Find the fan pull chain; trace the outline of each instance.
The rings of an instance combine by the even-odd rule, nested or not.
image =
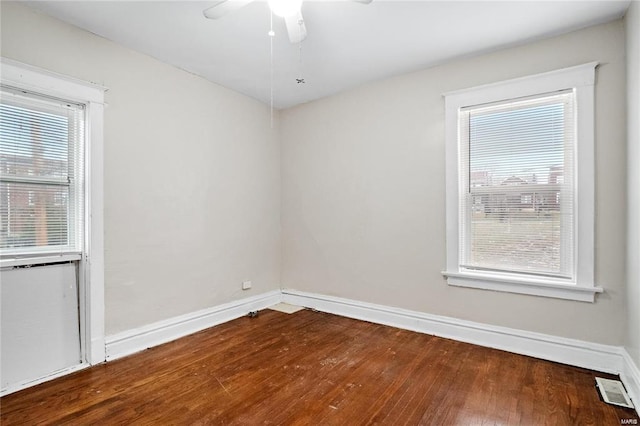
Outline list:
[[[302,61],[303,57],[302,46],[302,39],[299,43],[299,71],[298,69],[299,78],[296,78],[296,83],[299,84],[305,84],[306,82],[303,76],[303,68]],[[304,23],[303,19],[298,21],[299,26],[300,36],[302,33],[302,27]]]
[[[273,14],[270,10],[270,30],[268,34],[270,41],[270,126],[273,130],[274,114],[274,74],[273,41],[275,34],[273,30]]]

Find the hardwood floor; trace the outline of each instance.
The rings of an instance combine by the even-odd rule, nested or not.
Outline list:
[[[307,310],[290,315],[265,309],[257,318],[241,318],[135,355],[91,368],[5,397],[0,400],[1,421],[3,425],[59,424],[142,424],[165,425],[229,424],[356,425],[364,424],[405,425],[427,424],[440,425],[620,425],[623,419],[639,419],[633,410],[618,408],[601,402],[594,386],[594,377],[607,375],[441,338]]]

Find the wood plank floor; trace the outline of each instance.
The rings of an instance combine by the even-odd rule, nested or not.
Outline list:
[[[88,369],[5,397],[0,400],[2,425],[61,424],[88,425],[126,424],[175,425],[222,424],[352,425],[369,424],[398,425],[620,425],[623,419],[639,419],[633,410],[614,407],[601,402],[594,386],[594,377],[599,373],[445,339],[307,310],[291,315],[265,309],[255,318],[241,318],[135,355]]]

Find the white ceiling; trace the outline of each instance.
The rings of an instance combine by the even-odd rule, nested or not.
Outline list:
[[[622,17],[631,1],[411,1],[375,0],[369,5],[347,1],[305,1],[302,9],[309,35],[301,46],[289,44],[283,19],[274,16],[273,65],[273,94],[275,108],[285,108],[333,94],[371,81],[416,70],[464,56],[520,44]],[[270,100],[270,13],[265,1],[256,1],[218,20],[205,19],[201,12],[215,1],[26,1],[31,7],[131,48],[269,104]],[[298,77],[304,77],[306,84],[296,84]]]

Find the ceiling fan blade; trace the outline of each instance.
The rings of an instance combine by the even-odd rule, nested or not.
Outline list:
[[[206,18],[213,19],[217,19],[231,12],[241,8],[254,0],[219,0],[210,7],[204,10],[203,13]]]
[[[298,43],[304,40],[307,36],[307,32],[303,17],[299,10],[297,13],[291,16],[284,18],[286,25],[289,39],[292,44]]]

